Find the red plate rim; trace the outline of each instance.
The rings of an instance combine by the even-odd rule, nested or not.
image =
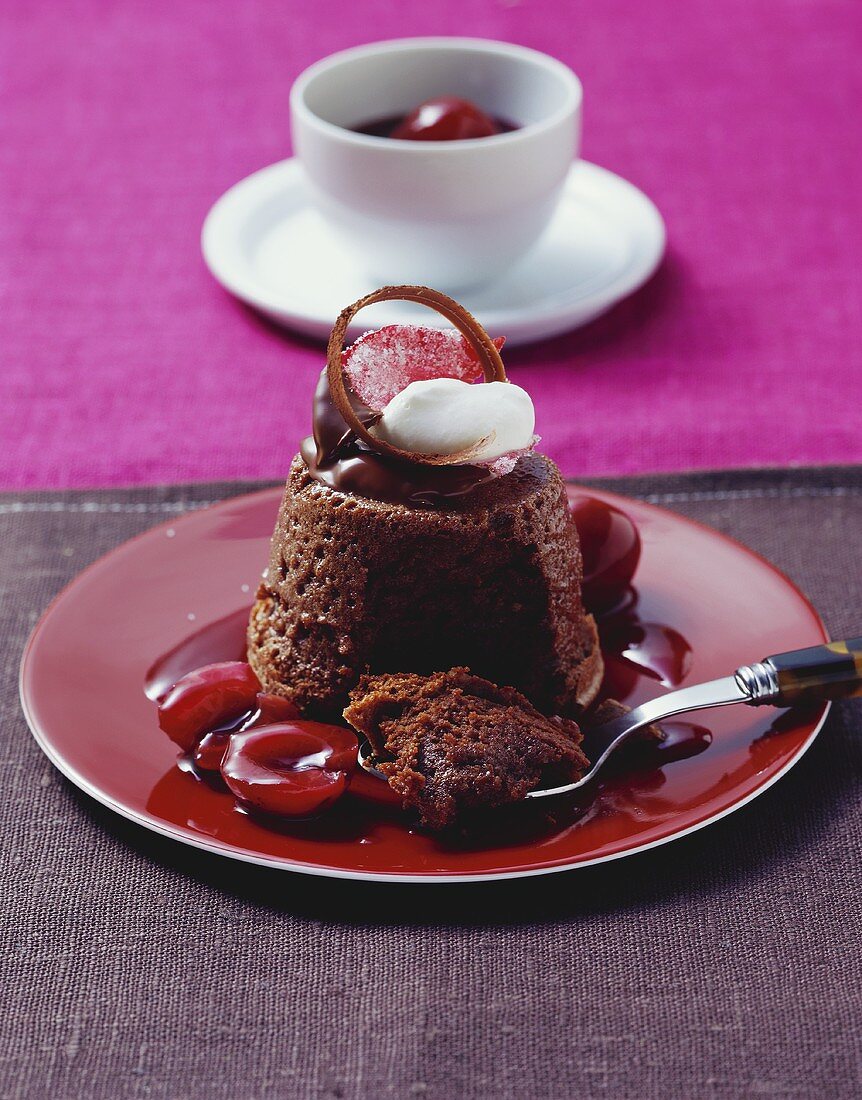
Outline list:
[[[832,703],[826,702],[807,736],[786,762],[752,791],[702,819],[659,838],[592,858],[576,859],[561,857],[542,865],[464,874],[457,872],[406,873],[353,870],[249,852],[207,836],[182,829],[113,798],[84,775],[57,750],[47,732],[40,725],[31,707],[27,680],[33,654],[57,607],[109,558],[160,531],[194,522],[203,513],[213,513],[282,492],[279,485],[231,497],[203,508],[195,508],[155,525],[118,545],[83,569],[53,598],[31,632],[23,652],[19,672],[19,694],[24,715],[34,739],[48,759],[76,787],[117,814],[153,832],[192,847],[249,864],[315,876],[357,881],[416,884],[475,883],[548,875],[598,865],[655,849],[694,833],[745,807],[784,777],[809,749],[826,722]],[[598,496],[624,511],[633,507],[694,527],[763,565],[780,579],[815,621],[825,642],[830,637],[816,609],[795,583],[765,557],[736,540],[707,525],[647,501],[567,481],[568,492]]]

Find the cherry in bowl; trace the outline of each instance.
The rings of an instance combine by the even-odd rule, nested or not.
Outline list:
[[[424,102],[408,114],[400,125],[393,130],[390,136],[398,140],[431,141],[446,141],[463,140],[494,136],[501,132],[500,126],[488,115],[472,102],[452,96],[442,96]]]

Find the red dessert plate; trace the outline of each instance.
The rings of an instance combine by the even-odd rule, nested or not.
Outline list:
[[[373,797],[384,784],[361,773],[333,811],[317,820],[269,828],[238,809],[232,796],[177,768],[176,748],[158,728],[155,707],[144,691],[154,693],[193,667],[241,656],[245,618],[264,563],[281,491],[273,489],[234,499],[150,530],[95,563],[60,594],[37,625],[24,654],[21,681],[23,707],[36,739],[53,763],[77,786],[117,812],[158,833],[224,856],[308,874],[381,881],[458,882],[535,875],[577,868],[639,852],[701,828],[739,808],[779,779],[807,750],[823,722],[828,706],[806,712],[735,707],[698,714],[697,754],[662,765],[632,761],[606,780],[590,804],[536,810],[490,820],[484,835],[448,841],[413,830],[401,811]],[[571,499],[587,494],[628,513],[639,529],[643,550],[628,605],[601,625],[608,665],[607,690],[632,705],[677,686],[726,675],[737,666],[773,653],[820,643],[827,637],[814,608],[783,574],[740,544],[682,517],[638,501],[571,487]]]

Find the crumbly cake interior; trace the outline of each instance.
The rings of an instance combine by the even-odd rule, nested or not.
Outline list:
[[[343,716],[371,742],[381,770],[406,807],[416,811],[425,825],[438,830],[452,825],[472,809],[497,806],[521,800],[528,792],[541,786],[556,786],[577,780],[589,765],[579,746],[582,734],[574,721],[543,716],[519,691],[496,685],[473,674],[465,667],[425,676],[403,673],[362,677]]]

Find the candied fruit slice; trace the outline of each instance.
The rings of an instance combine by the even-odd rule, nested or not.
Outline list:
[[[371,409],[382,409],[411,382],[443,377],[453,377],[470,383],[483,378],[482,367],[470,343],[455,329],[441,330],[418,326],[391,325],[365,334],[343,353],[344,370],[351,389]],[[503,344],[503,337],[493,340],[499,351]]]

